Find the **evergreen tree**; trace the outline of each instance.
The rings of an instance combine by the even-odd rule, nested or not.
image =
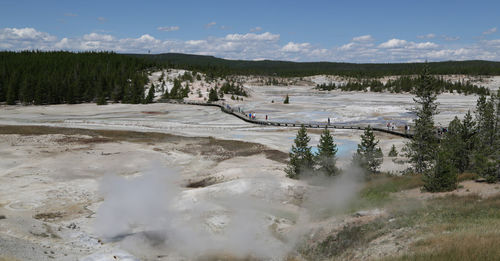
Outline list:
[[[107,101],[105,96],[102,94],[101,93],[98,97],[96,104],[99,105],[107,105]]]
[[[285,104],[289,104],[289,98],[288,93],[285,98],[283,103]]]
[[[178,78],[174,79],[174,82],[173,86],[170,91],[169,96],[170,99],[180,99],[181,94],[181,89],[182,87],[181,82]]]
[[[15,88],[13,84],[9,85],[8,87],[6,100],[8,105],[15,105],[16,103],[16,97]]]
[[[319,166],[319,171],[323,172],[326,176],[334,176],[339,174],[339,170],[336,166],[336,154],[338,150],[337,147],[329,130],[326,126],[322,134],[321,134],[318,146],[318,151],[316,155],[315,154],[316,161]]]
[[[495,106],[492,98],[488,99],[483,95],[478,98],[476,109],[477,132],[479,140],[479,145],[478,149],[488,154],[492,152],[491,150],[493,146],[496,134],[495,123]]]
[[[107,97],[111,96],[116,101],[123,101],[123,89],[129,82],[138,89],[130,93],[128,100],[133,103],[143,96],[139,91],[147,82],[147,78],[143,72],[145,68],[151,67],[152,63],[133,57],[104,52],[100,53],[93,52],[85,53],[55,52],[24,51],[22,52],[0,52],[0,101],[6,101],[8,91],[7,86],[12,85],[10,101],[20,101],[25,104],[50,104],[86,102],[102,100],[102,96]]]
[[[465,171],[467,167],[469,155],[467,153],[467,141],[463,139],[462,135],[464,130],[462,123],[456,116],[450,123],[448,127],[448,131],[446,133],[440,144],[442,150],[445,150],[454,168],[461,173]]]
[[[168,88],[165,88],[165,90],[163,96],[164,99],[169,99],[170,97],[169,91]]]
[[[28,78],[24,78],[21,84],[19,92],[19,99],[22,103],[26,104],[30,104],[32,102],[33,98],[32,98],[30,85],[28,82]]]
[[[6,88],[5,84],[1,81],[0,82],[0,102],[2,102],[6,100],[6,92],[5,88]]]
[[[214,88],[211,88],[209,91],[209,97],[208,101],[210,102],[214,101],[218,101],[219,99],[217,92],[218,91]]]
[[[500,180],[500,89],[497,89],[497,94],[492,96],[493,101],[495,106],[494,106],[496,111],[495,116],[495,139],[493,149],[494,147],[494,152],[492,156],[492,160],[495,165],[496,172],[498,177],[497,180]]]
[[[478,98],[475,112],[477,124],[476,133],[477,138],[475,144],[473,160],[476,172],[483,176],[490,182],[500,175],[500,161],[498,149],[498,112],[497,113],[498,105],[494,103],[498,101],[496,95],[493,95],[489,100],[483,95]],[[491,170],[496,168],[497,175]]]
[[[394,144],[393,144],[389,153],[388,154],[389,157],[397,157],[398,155],[397,149],[396,148]]]
[[[461,134],[461,138],[464,144],[464,157],[462,160],[462,165],[458,169],[462,172],[471,168],[471,161],[477,139],[476,134],[476,123],[473,119],[470,111],[468,111],[464,117],[462,121],[461,128],[462,126]]]
[[[434,168],[423,173],[424,188],[430,192],[435,192],[450,191],[456,189],[458,184],[458,177],[457,172],[453,165],[451,158],[447,151],[443,150],[439,150],[436,157]]]
[[[383,155],[380,147],[377,147],[379,140],[375,141],[375,137],[373,131],[369,125],[361,136],[361,142],[358,146],[357,150],[353,157],[353,163],[358,165],[364,169],[371,173],[377,172],[381,164],[383,159]]]
[[[405,147],[406,154],[416,173],[423,173],[432,168],[432,164],[438,147],[438,142],[434,128],[434,117],[437,113],[436,95],[433,82],[433,78],[430,76],[429,67],[426,65],[420,76],[419,85],[416,87],[414,100],[417,106],[414,110],[417,117],[414,121],[415,125],[413,138]]]
[[[288,178],[298,179],[304,175],[311,172],[314,166],[314,157],[311,151],[311,147],[308,145],[310,138],[307,134],[307,130],[303,124],[298,132],[291,149],[289,156],[289,162],[287,167],[285,170]]]
[[[488,159],[485,160],[487,160],[483,168],[482,167],[479,173],[480,176],[485,178],[488,183],[493,183],[497,182],[500,178],[500,172],[499,167],[500,167],[499,163]]]
[[[148,94],[145,100],[145,103],[153,103],[154,95],[155,91],[155,87],[153,83],[149,89]]]
[[[189,96],[190,88],[189,83],[186,83],[186,84],[183,90],[182,91],[182,97],[180,98],[184,98]]]

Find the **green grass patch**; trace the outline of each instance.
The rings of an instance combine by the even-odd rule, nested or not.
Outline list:
[[[318,242],[311,242],[300,251],[310,260],[334,259],[342,257],[361,247],[368,247],[373,240],[381,236],[394,231],[412,231],[399,236],[409,239],[416,236],[424,238],[411,246],[411,252],[404,256],[390,258],[386,260],[499,260],[499,251],[490,249],[494,242],[498,243],[500,238],[500,196],[484,199],[476,195],[462,196],[451,195],[447,196],[424,200],[395,199],[386,204],[385,208],[388,214],[366,224],[345,226],[342,230],[335,232]],[[377,193],[388,193],[397,191],[403,187],[416,185],[408,180],[397,179],[389,185],[382,186]],[[379,181],[372,181],[372,185]]]
[[[408,175],[406,176],[389,176],[375,177],[366,183],[365,187],[361,192],[361,197],[365,199],[378,201],[379,200],[387,199],[390,193],[393,193],[422,186],[423,184],[421,177],[417,175]]]
[[[498,246],[498,242],[500,242],[500,233],[494,233],[480,234],[474,233],[468,233],[464,234],[442,235],[419,241],[415,246],[416,253],[404,255],[399,257],[392,257],[383,260],[386,261],[467,261],[474,260],[491,261],[500,259],[500,249]]]

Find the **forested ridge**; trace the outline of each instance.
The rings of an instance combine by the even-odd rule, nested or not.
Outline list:
[[[145,60],[109,52],[86,52],[82,53],[25,51],[26,52],[0,52],[0,102],[6,102],[11,105],[20,102],[26,104],[50,104],[91,102],[104,103],[108,100],[127,103],[141,103],[144,99],[144,85],[148,82],[146,69],[154,66],[153,62]]]
[[[259,61],[227,60],[210,56],[169,53],[152,55],[140,54],[118,54],[111,52],[85,52],[79,53],[59,51],[49,52],[34,51],[12,52],[0,52],[0,101],[9,104],[49,104],[93,102],[104,104],[109,101],[127,103],[137,103],[150,102],[152,98],[144,98],[144,87],[148,82],[148,70],[163,68],[180,68],[204,73],[210,79],[232,75],[263,75],[287,77],[296,77],[320,74],[333,74],[367,79],[389,75],[416,75],[426,63],[363,64],[322,62],[317,62]],[[500,75],[500,62],[482,61],[450,61],[428,63],[434,74]],[[465,83],[452,84],[442,82],[443,90],[454,90],[458,92],[469,93],[487,94],[487,90]],[[353,82],[340,88],[359,89],[366,89],[366,84]],[[391,91],[398,92],[401,84],[396,83],[391,86]],[[380,85],[373,86],[375,91],[390,88]],[[317,86],[323,89],[332,89],[340,86]]]
[[[377,77],[395,75],[416,75],[420,73],[426,63],[366,63],[312,62],[271,61],[271,60],[256,61],[238,60],[228,60],[209,56],[174,53],[166,53],[164,54],[129,54],[130,56],[144,58],[151,61],[164,64],[172,68],[179,68],[198,71],[205,73],[210,77],[219,77],[229,75],[261,75],[291,77],[297,77],[323,74],[338,75],[354,77]],[[455,61],[433,62],[427,63],[431,68],[431,74],[441,75],[448,74],[485,75],[500,75],[500,62],[474,60],[472,61]]]

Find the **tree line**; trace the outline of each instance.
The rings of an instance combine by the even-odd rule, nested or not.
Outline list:
[[[218,58],[211,56],[198,55],[174,53],[167,53],[163,54],[129,54],[134,57],[139,57],[172,68],[203,72],[210,78],[224,77],[230,75],[259,75],[289,77],[298,77],[322,74],[347,76],[352,77],[378,77],[394,75],[418,75],[422,70],[426,63],[364,63],[320,62],[296,62],[263,60],[263,61],[229,60]],[[500,75],[500,62],[474,60],[472,61],[456,61],[434,62],[427,63],[433,68],[432,73],[438,75],[458,74],[473,75]]]
[[[414,90],[415,96],[414,101],[416,105],[414,111],[416,115],[413,138],[406,143],[402,151],[411,166],[410,173],[422,176],[425,190],[433,192],[456,190],[458,183],[458,174],[469,171],[474,173],[491,183],[500,181],[500,90],[490,96],[481,95],[478,99],[474,113],[469,110],[461,121],[457,116],[452,120],[444,133],[439,137],[434,124],[434,116],[438,113],[436,100],[437,96],[437,90],[435,78],[430,75],[429,67],[425,66],[418,79],[418,83]],[[306,129],[303,125],[298,132],[289,155],[290,160],[286,169],[287,176],[291,178],[302,178],[306,176],[326,174],[330,176],[341,173],[335,165],[337,148],[327,128],[321,136],[317,154],[312,154]],[[384,157],[369,125],[361,136],[361,143],[358,144],[358,148],[352,159],[352,164],[361,167],[368,176],[377,173]],[[388,156],[398,156],[396,149],[393,145]]]
[[[327,84],[325,83],[316,85],[316,89],[327,91],[335,90],[348,91],[365,91],[380,92],[387,91],[392,93],[413,92],[420,81],[418,77],[402,76],[394,80],[389,79],[385,84],[377,79],[351,80],[344,84],[336,83],[332,82]],[[450,80],[446,80],[441,77],[433,77],[433,87],[437,93],[447,92],[451,93],[455,92],[461,94],[470,95],[468,94],[488,95],[490,94],[489,89],[482,86],[473,85],[470,81],[459,81],[453,82]]]
[[[108,52],[89,52],[77,53],[60,51],[56,52],[25,51],[21,52],[0,52],[0,102],[6,102],[11,105],[19,102],[25,104],[55,104],[66,103],[71,104],[85,102],[96,102],[102,104],[109,100],[126,103],[140,103],[145,101],[144,94],[144,87],[148,80],[146,70],[155,66],[151,61]]]

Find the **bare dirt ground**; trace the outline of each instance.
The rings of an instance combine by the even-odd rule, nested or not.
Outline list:
[[[451,196],[449,195],[462,196],[477,195],[483,198],[487,198],[491,197],[496,196],[500,193],[500,184],[489,184],[485,182],[478,182],[469,180],[461,182],[459,187],[457,190],[450,192],[444,192],[436,193],[422,192],[420,188],[416,188],[404,191],[396,194],[395,196],[402,198],[416,199],[423,200],[431,198],[442,197]]]

